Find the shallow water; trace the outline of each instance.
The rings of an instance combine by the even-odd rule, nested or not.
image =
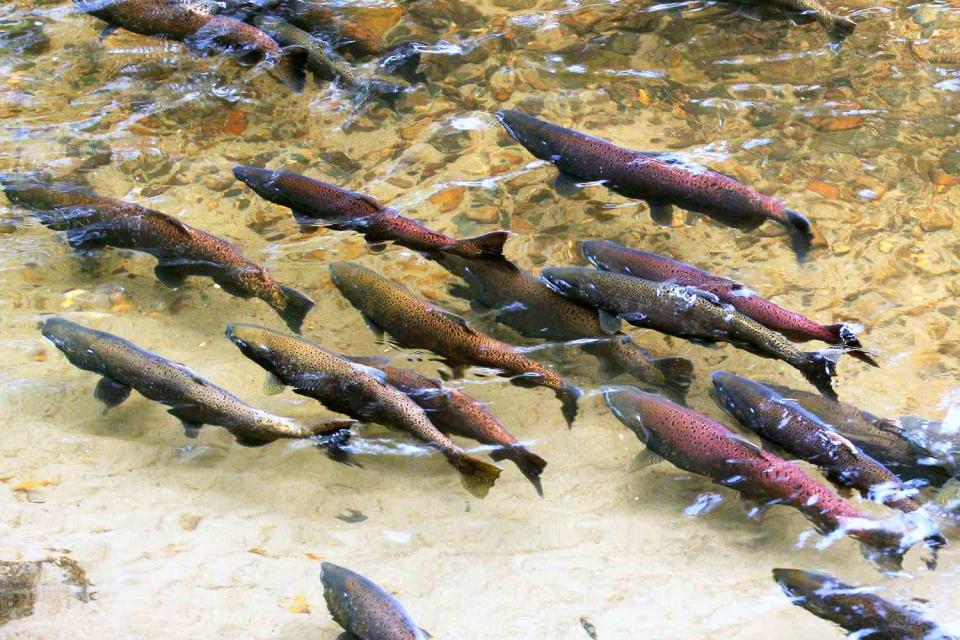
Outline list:
[[[880,353],[880,370],[843,358],[837,387],[841,398],[880,415],[940,418],[959,401],[956,285],[958,233],[954,209],[960,201],[960,9],[945,3],[883,5],[869,0],[830,5],[861,23],[842,48],[831,48],[819,26],[744,19],[726,5],[697,2],[658,4],[505,0],[477,5],[484,19],[462,25],[438,19],[425,2],[411,3],[389,38],[436,43],[422,59],[427,79],[392,110],[380,104],[355,105],[347,92],[314,83],[296,96],[259,69],[244,69],[226,57],[196,58],[179,45],[121,31],[99,42],[100,21],[75,13],[71,2],[17,0],[0,6],[0,26],[34,19],[50,42],[28,52],[0,49],[0,169],[82,177],[100,193],[150,206],[242,245],[245,254],[317,300],[303,334],[338,352],[387,355],[433,376],[443,367],[427,354],[399,350],[379,340],[331,284],[326,263],[355,259],[515,344],[536,345],[491,322],[446,291],[457,279],[401,246],[375,253],[350,232],[301,233],[287,211],[263,201],[231,177],[235,163],[285,168],[366,192],[438,230],[461,236],[511,228],[506,254],[524,268],[577,263],[576,241],[600,237],[659,252],[747,282],[763,295],[824,322],[859,321],[864,344]],[[793,509],[773,508],[760,523],[745,517],[733,493],[665,464],[639,471],[626,470],[641,446],[591,392],[568,431],[552,393],[473,373],[459,383],[548,462],[542,500],[510,463],[486,500],[472,499],[438,455],[362,455],[363,468],[339,466],[311,447],[281,442],[257,450],[238,447],[224,431],[210,426],[190,441],[164,407],[137,396],[104,416],[91,394],[97,378],[71,366],[38,332],[39,320],[53,313],[120,336],[187,366],[265,410],[307,419],[328,413],[312,400],[261,390],[262,371],[222,336],[227,320],[284,326],[264,303],[233,298],[201,278],[174,292],[155,280],[149,255],[112,250],[82,260],[54,233],[0,197],[0,263],[7,294],[0,297],[5,383],[0,390],[0,560],[35,560],[68,553],[88,572],[96,600],[60,603],[0,628],[2,638],[68,638],[82,630],[99,638],[335,638],[339,629],[326,612],[318,576],[320,559],[350,566],[394,592],[434,638],[587,638],[583,617],[601,638],[841,637],[837,629],[789,603],[769,576],[773,566],[823,570],[901,601],[927,599],[931,617],[960,634],[957,544],[942,552],[939,569],[929,572],[914,549],[896,580],[876,572],[847,538],[818,549],[821,539]],[[675,151],[737,177],[807,213],[818,231],[817,249],[807,265],[797,265],[778,227],[745,234],[681,213],[671,229],[655,226],[645,207],[594,185],[568,197],[553,190],[554,168],[537,161],[506,135],[491,114],[499,107],[518,108],[633,148]],[[707,348],[631,329],[638,343],[693,359],[697,374],[689,405],[730,425],[707,395],[711,370],[722,369],[807,388],[793,368],[727,347]],[[590,392],[601,386],[595,360],[569,347],[533,351]],[[370,13],[396,17],[395,5],[367,2]],[[413,444],[373,426],[364,435]],[[367,518],[348,523],[351,508]]]

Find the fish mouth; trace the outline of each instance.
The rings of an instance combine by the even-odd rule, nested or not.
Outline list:
[[[271,193],[280,193],[280,189],[276,186],[276,180],[279,172],[272,170],[249,166],[238,165],[233,168],[233,173],[236,178],[258,193],[262,194]]]

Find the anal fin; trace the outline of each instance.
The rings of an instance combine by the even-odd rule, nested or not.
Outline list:
[[[94,397],[98,400],[103,403],[105,412],[125,401],[131,394],[131,387],[107,377],[102,377],[96,386],[94,393]]]
[[[164,286],[174,289],[181,287],[184,283],[187,274],[182,267],[161,262],[156,265],[154,269],[155,276]]]
[[[638,471],[650,466],[663,462],[664,458],[650,449],[647,448],[636,455],[630,465],[628,470],[632,472]]]
[[[264,393],[268,395],[276,395],[282,392],[286,385],[279,377],[269,371],[265,377],[263,387]]]
[[[651,218],[659,225],[668,227],[672,225],[673,221],[673,206],[669,204],[649,202]]]

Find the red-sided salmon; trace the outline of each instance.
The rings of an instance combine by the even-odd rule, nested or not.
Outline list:
[[[350,361],[308,341],[251,324],[229,324],[225,334],[245,355],[265,369],[281,383],[291,387],[296,393],[316,399],[329,409],[362,421],[374,422],[409,433],[436,448],[460,474],[465,488],[477,497],[484,497],[500,475],[500,469],[469,454],[438,430],[421,407],[399,390],[387,383],[385,375],[376,369]]]
[[[617,319],[621,318],[632,324],[690,340],[709,343],[727,342],[761,356],[781,360],[794,367],[823,394],[836,399],[830,380],[836,375],[835,362],[826,353],[801,351],[785,337],[719,302],[712,294],[670,283],[657,283],[618,273],[573,267],[544,269],[540,275],[548,285],[563,295],[599,309],[602,317]]]
[[[291,209],[297,221],[304,226],[325,226],[339,230],[350,230],[363,234],[369,243],[393,242],[417,251],[428,252],[446,252],[467,257],[487,256],[501,256],[509,232],[497,231],[473,238],[459,240],[450,236],[432,231],[415,221],[400,215],[394,210],[383,206],[370,196],[340,188],[334,185],[296,174],[244,166],[234,167],[235,176],[264,198],[274,203]]]
[[[654,282],[667,282],[696,288],[711,293],[743,314],[797,342],[819,340],[839,347],[853,356],[873,366],[879,366],[873,358],[867,353],[849,326],[843,323],[823,325],[800,314],[783,308],[761,297],[744,284],[706,272],[695,267],[660,255],[628,248],[613,242],[602,240],[581,241],[581,251],[585,258],[600,269],[622,273]]]
[[[581,393],[579,389],[563,380],[559,375],[524,355],[517,348],[474,330],[463,318],[433,305],[415,296],[407,289],[384,278],[372,270],[353,263],[335,263],[329,266],[334,283],[343,295],[360,311],[371,326],[387,333],[400,347],[429,350],[439,355],[456,371],[465,366],[475,365],[496,369],[512,377],[511,382],[524,386],[542,386],[553,390],[562,404],[563,415],[571,425],[577,413],[577,401]]]
[[[37,218],[48,228],[66,233],[69,244],[79,252],[87,252],[108,246],[145,252],[158,259],[154,272],[160,281],[170,287],[180,287],[187,276],[208,276],[229,294],[243,298],[255,297],[264,301],[280,315],[292,330],[298,332],[306,315],[314,307],[314,302],[304,294],[278,282],[263,268],[244,257],[237,246],[162,213],[134,204],[96,195],[84,188],[66,184],[41,182],[23,177],[0,176],[0,183],[11,201],[32,210]]]
[[[730,177],[703,167],[691,164],[672,153],[635,151],[619,147],[608,141],[565,128],[516,111],[500,110],[496,115],[510,135],[536,157],[553,163],[563,174],[588,181],[603,181],[608,188],[623,196],[647,201],[651,208],[651,213],[660,223],[669,223],[673,206],[704,214],[725,225],[742,230],[753,230],[769,219],[785,227],[798,258],[803,260],[811,246],[813,237],[809,221],[800,213],[786,207],[784,203]]]
[[[264,63],[286,84],[299,93],[303,90],[305,82],[304,65],[306,61],[306,51],[299,48],[281,49],[278,43],[260,29],[230,17],[213,15],[193,3],[182,0],[75,0],[79,9],[108,23],[105,33],[120,28],[143,35],[167,38],[183,42],[197,51],[228,50],[238,55],[243,61],[255,64]]]

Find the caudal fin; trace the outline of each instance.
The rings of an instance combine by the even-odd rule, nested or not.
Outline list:
[[[878,367],[880,366],[868,351],[865,350],[863,346],[848,325],[841,323],[828,325],[826,326],[835,336],[835,344],[843,349],[847,353],[853,357],[871,366]]]
[[[799,212],[791,209],[785,209],[786,220],[782,222],[788,234],[793,249],[799,262],[804,262],[812,246],[813,236],[811,224],[805,216]]]
[[[578,401],[583,392],[577,387],[570,384],[565,384],[562,388],[555,391],[555,395],[562,402],[562,413],[569,427],[571,428],[578,412]]]
[[[521,445],[514,445],[497,449],[491,453],[491,458],[496,461],[507,459],[511,460],[521,472],[533,485],[539,495],[544,496],[540,477],[547,464],[545,460]]]
[[[838,397],[832,386],[832,379],[836,374],[835,356],[827,349],[825,352],[809,352],[804,354],[804,360],[798,368],[807,380],[816,387],[821,394],[833,400],[838,400]]]
[[[688,358],[671,356],[655,358],[650,362],[664,375],[664,389],[681,402],[685,402],[686,396],[693,379],[693,363]]]
[[[836,40],[843,40],[853,32],[858,25],[855,21],[845,16],[835,14],[831,14],[831,23],[828,28],[828,32],[831,37]]]
[[[503,247],[510,234],[508,231],[500,230],[472,238],[458,240],[453,243],[442,248],[444,252],[468,258],[477,257],[503,257]]]
[[[334,420],[321,423],[315,426],[320,430],[309,438],[318,448],[323,449],[331,460],[346,465],[362,466],[354,461],[348,449],[353,433],[350,428],[354,423],[348,420]],[[342,423],[338,428],[337,423]]]
[[[289,46],[281,49],[280,54],[271,72],[295,92],[300,93],[304,90],[306,82],[306,73],[305,69],[309,52],[304,48],[299,46]]]
[[[303,322],[306,316],[315,305],[313,300],[304,294],[296,290],[286,286],[281,286],[283,297],[283,303],[276,311],[286,323],[291,330],[298,334],[300,333]]]
[[[467,454],[463,454],[451,459],[451,462],[461,474],[461,481],[464,487],[474,496],[481,499],[485,497],[500,475],[501,469],[495,465],[486,462]]]

